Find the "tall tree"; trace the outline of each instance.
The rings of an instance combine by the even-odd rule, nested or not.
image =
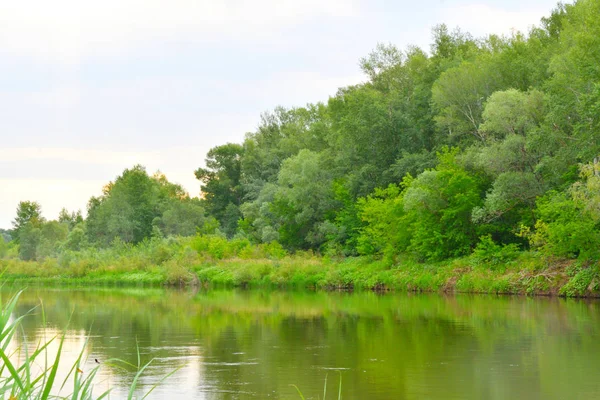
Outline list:
[[[17,207],[16,218],[12,222],[13,227],[14,239],[17,243],[20,243],[22,233],[27,226],[30,225],[35,228],[39,228],[44,221],[44,219],[41,214],[41,206],[39,203],[32,201],[20,201]]]
[[[206,168],[198,168],[195,172],[196,178],[202,182],[201,189],[208,212],[216,218],[225,229],[227,234],[230,236],[234,233],[237,225],[237,221],[241,216],[239,209],[243,199],[244,195],[243,189],[241,183],[241,158],[244,153],[244,149],[241,145],[229,143],[224,145],[215,147],[208,152],[206,160]]]
[[[137,165],[130,169],[126,169],[114,182],[107,184],[101,196],[91,198],[88,204],[88,216],[86,222],[86,229],[90,242],[103,246],[107,246],[116,238],[129,243],[137,243],[151,236],[155,219],[160,217],[176,202],[186,201],[188,197],[184,190],[178,185],[168,182],[164,176],[159,173],[150,177],[143,166]]]

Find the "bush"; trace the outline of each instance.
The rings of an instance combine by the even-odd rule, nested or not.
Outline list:
[[[599,275],[598,267],[589,267],[587,268],[580,268],[569,281],[560,289],[559,294],[571,297],[584,295],[589,291],[594,291],[599,289],[599,283],[597,279]]]
[[[492,240],[491,235],[485,235],[480,238],[480,241],[473,252],[472,257],[476,264],[484,264],[493,268],[494,267],[505,264],[510,261],[514,260],[519,254],[520,250],[518,244],[498,245]]]
[[[568,194],[556,192],[552,192],[537,201],[537,208],[538,220],[535,225],[536,231],[530,238],[531,244],[538,247],[548,255],[563,257],[586,259],[598,259],[600,247],[600,232],[597,228],[597,224],[588,212]]]

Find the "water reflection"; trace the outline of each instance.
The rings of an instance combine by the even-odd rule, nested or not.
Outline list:
[[[138,345],[142,363],[154,360],[140,381],[140,394],[148,391],[167,373],[177,368],[177,372],[154,390],[150,398],[173,397],[191,399],[299,398],[291,384],[297,385],[308,399],[322,397],[324,378],[328,377],[329,398],[336,398],[341,376],[343,399],[504,399],[508,398],[555,399],[600,398],[600,384],[593,378],[600,372],[599,303],[559,299],[479,296],[379,295],[372,293],[336,293],[229,291],[186,292],[155,289],[53,290],[29,288],[22,296],[17,313],[25,313],[42,300],[47,322],[44,327],[40,311],[28,316],[23,323],[28,344],[58,334],[67,326],[64,366],[72,365],[89,335],[89,342],[85,348],[86,368],[92,368],[94,357],[102,361],[117,357],[137,365]],[[135,372],[102,365],[96,384],[98,394],[107,387],[113,387],[111,398],[125,398]]]

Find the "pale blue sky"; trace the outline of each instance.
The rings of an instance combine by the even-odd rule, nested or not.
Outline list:
[[[200,191],[192,172],[202,164],[207,151],[217,144],[242,141],[245,133],[256,128],[261,113],[278,105],[300,106],[310,102],[324,101],[340,87],[364,81],[357,60],[369,53],[378,42],[391,43],[403,48],[410,44],[429,49],[431,27],[442,22],[479,36],[491,33],[508,34],[513,29],[526,30],[550,12],[557,2],[550,0],[519,1],[463,0],[430,0],[416,1],[306,0],[204,1],[108,0],[92,2],[78,0],[0,1],[0,227],[9,228],[19,200],[35,200],[41,203],[45,217],[55,219],[61,207],[84,210],[89,197],[100,193],[102,185],[115,178],[125,168],[141,162],[151,173],[159,169],[171,180],[183,184],[193,197]]]

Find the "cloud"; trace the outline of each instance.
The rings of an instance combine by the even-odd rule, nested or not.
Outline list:
[[[549,13],[549,9],[542,5],[535,7],[522,6],[520,10],[509,10],[484,4],[474,3],[457,6],[448,6],[443,8],[439,14],[442,18],[442,21],[452,28],[459,27],[464,32],[469,32],[475,37],[485,36],[490,34],[509,35],[515,31],[527,33],[530,27],[539,24],[541,17]]]
[[[193,171],[202,165],[205,154],[211,148],[207,145],[202,146],[179,146],[147,151],[119,151],[92,149],[60,148],[6,148],[0,149],[0,179],[31,181],[40,178],[56,182],[61,181],[101,181],[106,183],[122,173],[123,169],[139,164],[146,166],[149,174],[160,170],[172,181],[184,184],[193,195],[197,194],[198,183],[193,176]]]
[[[218,1],[176,0],[171,2],[156,0],[108,0],[91,2],[78,0],[26,1],[7,1],[0,3],[0,50],[25,55],[30,55],[69,64],[74,63],[85,57],[95,57],[102,54],[125,51],[130,47],[152,42],[177,40],[218,41],[228,38],[244,39],[273,34],[283,28],[319,17],[346,17],[358,14],[357,6],[350,0],[333,0],[329,1],[309,0],[300,2],[293,0],[224,0]]]
[[[260,113],[272,109],[277,105],[300,106],[310,102],[327,101],[328,96],[336,94],[337,87],[359,83],[364,78],[358,74],[340,75],[299,69],[275,72],[257,79],[232,80],[225,76],[214,76],[208,79],[203,75],[197,77],[177,76],[140,77],[104,82],[101,86],[90,80],[83,82],[69,82],[31,91],[13,92],[0,92],[0,118],[3,122],[5,136],[2,141],[6,148],[28,148],[31,154],[36,154],[34,147],[69,148],[116,149],[115,158],[121,158],[123,154],[153,148],[160,152],[163,147],[171,147],[176,143],[209,148],[227,141],[242,142],[245,133],[254,129],[260,121]],[[8,158],[31,156],[21,151],[1,151]],[[67,161],[78,155],[65,154]]]

